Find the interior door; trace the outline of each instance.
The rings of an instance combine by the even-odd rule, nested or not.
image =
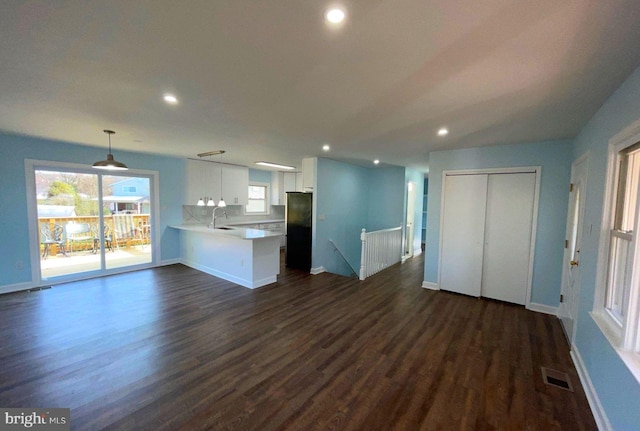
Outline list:
[[[445,177],[442,232],[442,243],[440,271],[440,289],[479,297],[481,293],[482,269],[488,175],[483,174],[477,175],[451,175]]]
[[[531,241],[536,177],[535,173],[506,173],[489,175],[488,182],[482,277],[482,296],[508,302],[525,305],[529,276]]]
[[[588,158],[582,158],[572,164],[571,180],[572,186],[569,198],[565,251],[563,259],[563,270],[561,294],[562,298],[559,312],[562,324],[569,343],[572,344],[575,332],[579,293],[580,289],[580,255],[585,201]]]

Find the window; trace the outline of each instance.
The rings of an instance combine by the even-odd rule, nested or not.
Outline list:
[[[610,145],[608,176],[602,226],[601,249],[599,258],[597,295],[593,317],[618,353],[640,382],[640,254],[637,236],[640,225],[640,155],[640,127],[633,140],[627,139],[617,143],[615,137]]]
[[[124,193],[125,192],[135,193],[137,190],[136,186],[124,186],[123,189]]]
[[[263,184],[253,183],[248,186],[248,203],[245,208],[245,213],[250,214],[268,214],[269,203],[268,198],[268,184]]]
[[[618,325],[622,326],[629,307],[629,303],[631,284],[631,275],[633,268],[633,259],[634,229],[636,222],[638,186],[640,175],[640,145],[635,145],[618,153],[617,161],[618,169],[615,199],[613,209],[613,225],[609,232],[608,270],[605,306]]]

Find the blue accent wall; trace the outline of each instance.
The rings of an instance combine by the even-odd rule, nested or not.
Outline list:
[[[400,226],[403,221],[405,193],[405,169],[400,167],[384,167],[366,168],[328,159],[317,158],[314,219],[315,227],[312,267],[317,268],[322,266],[329,272],[345,275],[351,274],[349,267],[331,245],[329,239],[334,241],[355,272],[359,272],[361,249],[360,232],[363,227],[369,231]]]
[[[89,167],[94,161],[105,159],[106,149],[9,134],[0,134],[0,183],[2,191],[0,195],[0,245],[0,286],[33,281],[31,277],[25,173],[25,159],[33,159],[85,164]],[[182,159],[116,150],[114,151],[116,159],[125,162],[130,168],[159,171],[161,251],[160,260],[180,258],[179,236],[176,230],[166,228],[171,224],[180,224],[182,219],[181,197],[184,181],[185,163]]]
[[[367,221],[364,226],[368,231],[372,231],[396,227],[403,225],[404,217],[404,206],[407,192],[405,180],[405,167],[376,167],[367,169],[368,177],[368,183],[365,190],[367,197]]]
[[[249,181],[254,182],[271,183],[272,177],[272,172],[270,171],[258,169],[249,168]]]
[[[597,265],[603,207],[608,147],[610,139],[640,118],[640,69],[637,69],[608,100],[584,128],[576,139],[573,154],[574,160],[588,153],[589,157],[585,214],[581,253],[581,280],[579,306],[577,320],[576,349],[581,356],[611,425],[616,430],[640,430],[640,384],[634,377],[597,326],[589,313],[593,310],[595,294]]]
[[[357,273],[360,263],[360,232],[362,228],[367,226],[368,202],[368,169],[328,159],[318,158],[316,169],[317,182],[315,191],[315,244],[312,254],[312,267],[317,268],[322,266],[329,272],[345,275],[350,275],[349,268],[342,260],[328,240],[333,240],[343,253]]]
[[[531,302],[557,307],[559,299],[561,283],[561,272],[568,200],[568,189],[572,151],[572,143],[568,141],[549,142],[507,145],[436,152],[430,153],[430,166],[428,192],[428,220],[426,232],[425,281],[434,283],[438,283],[439,263],[439,245],[443,171],[450,170],[497,168],[528,166],[542,166],[542,170],[534,261]]]

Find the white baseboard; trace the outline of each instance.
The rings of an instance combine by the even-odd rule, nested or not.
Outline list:
[[[175,264],[179,264],[183,263],[182,259],[178,258],[174,258],[176,259],[171,259],[161,260],[158,264],[158,266],[166,266]]]
[[[36,287],[34,283],[30,282],[23,282],[21,283],[17,283],[8,285],[0,286],[0,294],[10,293],[15,292],[27,290]]]
[[[608,431],[612,431],[613,429],[610,423],[591,380],[582,358],[576,345],[574,344],[571,349],[570,354],[575,366],[592,412],[598,428],[599,430]]]
[[[526,309],[537,312],[557,316],[558,314],[559,308],[557,307],[549,306],[544,304],[534,303],[529,303],[526,307]]]
[[[423,281],[422,286],[422,288],[424,288],[432,290],[440,290],[439,285],[438,283]]]
[[[422,249],[420,246],[419,248],[415,248],[413,254],[415,256],[421,255],[422,253]]]
[[[311,268],[310,270],[310,274],[312,275],[316,275],[327,271],[326,270],[323,266],[321,266],[316,268]]]
[[[235,276],[204,265],[182,259],[182,264],[205,273],[237,284],[246,288],[253,289],[277,282],[277,276],[272,276],[262,279],[253,281]]]

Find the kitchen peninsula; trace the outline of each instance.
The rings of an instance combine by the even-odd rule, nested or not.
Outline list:
[[[257,229],[238,227],[225,227],[213,229],[203,225],[175,225],[170,227],[180,230],[180,238],[182,261],[185,265],[212,275],[252,289],[276,282],[280,267],[280,245],[282,233]]]

